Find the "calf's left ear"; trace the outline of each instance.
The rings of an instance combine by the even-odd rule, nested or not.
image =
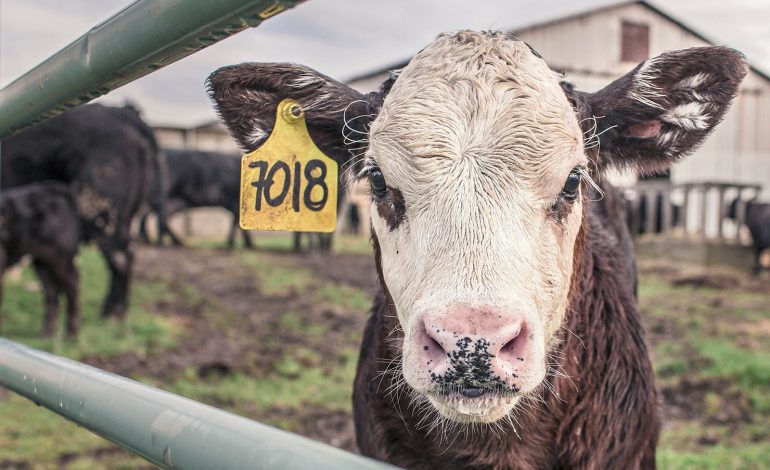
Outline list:
[[[208,93],[221,117],[234,137],[247,153],[257,148],[268,138],[274,127],[277,107],[282,100],[289,98],[296,100],[303,107],[308,130],[315,143],[327,154],[342,164],[351,157],[345,144],[361,140],[368,130],[366,126],[373,111],[369,97],[308,67],[286,63],[246,63],[220,68],[207,78]]]
[[[643,173],[650,173],[666,169],[674,162],[694,151],[725,115],[748,69],[744,56],[735,50],[723,47],[701,47],[665,53],[642,63],[633,70],[596,93],[587,94],[565,90],[576,106],[584,129],[587,148],[599,146],[599,166],[633,167]]]

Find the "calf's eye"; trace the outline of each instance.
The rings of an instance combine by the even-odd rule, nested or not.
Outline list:
[[[569,175],[561,192],[561,196],[565,199],[571,201],[573,201],[578,197],[581,179],[580,169],[576,167],[577,168],[573,169]]]
[[[383,175],[379,168],[373,168],[369,173],[369,179],[373,194],[377,197],[384,197],[387,192],[387,186]]]

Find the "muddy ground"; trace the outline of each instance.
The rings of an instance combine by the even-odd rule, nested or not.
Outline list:
[[[271,251],[246,255],[241,251],[138,247],[135,283],[167,283],[174,295],[151,306],[157,315],[172,317],[185,331],[178,346],[155,355],[138,352],[107,357],[85,357],[84,362],[119,374],[163,386],[183,377],[212,382],[236,375],[254,377],[270,376],[291,358],[295,368],[281,374],[288,382],[303,369],[319,368],[327,375],[344,366],[346,359],[355,355],[366,318],[366,305],[376,290],[376,275],[371,254],[297,254]],[[724,325],[729,325],[727,338],[750,350],[765,348],[770,338],[770,309],[767,317],[736,321],[731,315],[737,297],[768,293],[770,286],[767,280],[754,280],[740,272],[710,272],[651,262],[640,262],[642,284],[641,305],[648,341],[655,359],[661,396],[664,430],[689,426],[704,430],[695,437],[695,446],[712,446],[725,439],[723,430],[739,432],[759,419],[748,395],[724,376],[692,373],[707,366],[701,353],[684,340],[690,329],[689,318],[700,318],[698,325],[706,334],[725,335]],[[215,393],[203,400],[212,405],[231,409],[252,418],[274,424],[289,423],[289,430],[355,452],[354,432],[349,408],[317,406],[240,407]],[[658,346],[673,344],[676,363]],[[755,438],[762,442],[770,440],[770,431],[765,429]],[[714,390],[723,391],[716,406],[712,395]],[[107,455],[124,451],[100,449]],[[60,463],[66,467],[68,456],[64,455]],[[292,324],[287,326],[286,316],[291,314]],[[741,335],[742,328],[752,333]],[[710,309],[705,313],[698,305]]]
[[[307,270],[313,274],[310,278],[298,280],[303,287],[291,286],[283,291],[267,294],[261,289],[253,268],[237,261],[240,253],[223,250],[200,250],[140,247],[136,263],[136,278],[138,282],[168,282],[174,290],[182,293],[180,304],[157,304],[157,314],[177,316],[188,331],[180,347],[157,356],[130,354],[113,357],[86,358],[83,362],[129,377],[154,377],[162,382],[171,380],[176,375],[193,368],[201,378],[239,373],[255,376],[269,374],[291,349],[300,345],[313,350],[325,363],[323,367],[333,368],[337,357],[344,351],[359,348],[358,340],[365,324],[366,310],[356,311],[329,303],[319,303],[313,293],[319,280],[360,290],[372,298],[376,290],[376,274],[372,257],[354,254],[280,253],[264,253],[269,259],[263,267],[280,266],[288,270]],[[355,441],[351,415],[347,412],[309,409],[300,410],[276,408],[250,417],[262,420],[283,420],[288,413],[293,421],[305,424],[294,432],[355,452]],[[303,324],[324,325],[325,334],[309,345],[307,336],[298,334],[296,330],[282,326],[281,318],[287,311],[298,312]],[[185,298],[191,286],[196,289],[189,298]],[[215,310],[221,312],[221,319],[209,313]],[[319,365],[310,360],[304,366],[313,367]]]

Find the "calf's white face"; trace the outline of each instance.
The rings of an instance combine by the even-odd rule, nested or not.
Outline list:
[[[255,150],[271,132],[278,103],[288,97],[301,102],[312,138],[325,152],[369,179],[372,187],[372,227],[379,254],[384,288],[404,335],[400,345],[403,377],[418,397],[425,398],[445,417],[460,422],[492,422],[506,415],[522,396],[540,386],[546,374],[546,357],[565,316],[575,261],[575,248],[585,214],[581,182],[591,184],[586,167],[597,173],[610,166],[632,167],[643,172],[664,169],[697,147],[724,115],[748,68],[741,54],[728,48],[708,47],[670,52],[649,60],[595,94],[580,93],[564,82],[524,43],[504,34],[463,31],[440,36],[377,92],[365,96],[313,70],[293,64],[244,64],[221,68],[209,77],[208,88],[222,118],[246,151]],[[343,136],[352,136],[356,146],[365,144],[364,158],[351,160]]]
[[[581,199],[564,195],[565,184],[575,185],[576,172],[587,164],[580,127],[555,73],[521,41],[478,33],[464,33],[460,36],[443,36],[419,53],[399,75],[371,128],[363,169],[375,186],[372,204],[372,226],[380,246],[382,273],[403,331],[403,375],[410,387],[427,396],[444,416],[461,421],[492,421],[506,415],[519,395],[534,389],[546,375],[545,355],[549,342],[562,323],[572,271],[573,249],[582,218]],[[376,190],[385,181],[386,190]]]

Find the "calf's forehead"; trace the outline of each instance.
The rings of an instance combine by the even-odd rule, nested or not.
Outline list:
[[[582,157],[582,137],[575,114],[559,84],[560,76],[554,72],[523,42],[502,34],[460,32],[441,36],[414,57],[401,73],[386,98],[381,111],[371,128],[369,155],[387,171],[395,172],[395,178],[409,180],[415,173],[434,172],[469,159],[481,168],[487,166],[496,172],[507,170],[515,173],[520,181],[529,181],[548,188],[563,178]]]

